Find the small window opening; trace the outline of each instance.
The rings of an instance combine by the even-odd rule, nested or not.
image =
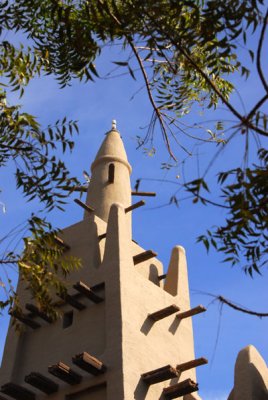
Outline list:
[[[114,176],[115,168],[114,164],[110,164],[109,166],[108,175],[108,181],[109,183],[113,183],[114,181]]]
[[[63,318],[63,329],[65,329],[72,325],[73,321],[73,311],[69,311],[69,312],[64,313]]]

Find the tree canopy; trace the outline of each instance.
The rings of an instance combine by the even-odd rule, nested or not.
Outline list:
[[[29,200],[38,198],[45,209],[62,208],[66,198],[79,183],[75,178],[71,177],[64,164],[58,157],[56,149],[72,150],[74,144],[72,136],[77,129],[76,121],[69,121],[65,118],[45,128],[41,127],[30,113],[22,112],[19,105],[10,103],[11,92],[18,92],[22,99],[27,86],[35,76],[52,75],[57,79],[60,88],[71,85],[73,80],[77,79],[83,82],[94,81],[100,78],[96,64],[105,46],[118,45],[123,49],[119,60],[111,60],[116,68],[126,72],[134,79],[141,79],[152,107],[152,115],[146,135],[138,138],[140,146],[152,145],[156,130],[160,130],[167,153],[173,162],[165,163],[164,168],[171,168],[176,161],[177,147],[181,151],[189,152],[184,140],[214,142],[217,151],[230,143],[234,135],[244,135],[246,161],[248,149],[246,145],[251,137],[256,138],[258,163],[252,166],[247,162],[233,169],[219,172],[218,183],[222,192],[222,202],[219,206],[226,209],[226,224],[198,237],[208,249],[212,246],[225,255],[225,261],[235,265],[240,265],[250,274],[262,271],[267,261],[267,178],[268,153],[259,143],[259,138],[267,137],[267,115],[264,110],[268,97],[268,83],[262,65],[263,52],[268,16],[263,1],[247,0],[212,0],[206,1],[142,0],[62,0],[21,0],[11,1],[7,0],[0,5],[0,31],[2,39],[0,46],[1,80],[0,92],[1,110],[0,166],[4,167],[11,160],[16,164],[16,183]],[[1,263],[16,262],[31,290],[36,297],[44,278],[54,285],[61,285],[54,269],[54,257],[59,258],[60,247],[54,246],[51,238],[58,233],[40,216],[33,216],[28,220],[33,239],[26,239],[26,251],[21,256],[12,252],[4,256]],[[231,102],[230,95],[236,89],[230,78],[234,73],[246,78],[251,74],[246,62],[238,57],[241,45],[247,49],[248,57],[256,67],[263,91],[253,108],[243,115]],[[197,124],[185,126],[184,119],[198,103],[204,109],[216,109],[220,104],[226,108],[234,120],[227,136],[223,121],[218,120],[213,130],[209,124],[205,129]],[[183,183],[184,189],[193,196],[193,201],[210,205],[208,182],[205,176]],[[29,258],[29,242],[45,250],[40,259],[36,259],[32,251]],[[253,31],[259,39],[256,47],[252,49],[249,43]],[[53,280],[48,279],[45,263],[52,265]],[[38,298],[42,306],[50,292],[49,288]],[[12,303],[14,295],[13,290],[7,301],[2,303],[2,307]],[[77,266],[78,261],[72,260],[71,267]],[[175,203],[179,200],[174,196],[169,200]],[[67,271],[63,262],[61,269]],[[39,246],[44,241],[48,246]]]

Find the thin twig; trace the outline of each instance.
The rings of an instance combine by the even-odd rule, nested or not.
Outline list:
[[[232,308],[238,311],[252,315],[262,318],[263,317],[268,317],[268,313],[262,313],[250,310],[240,306],[238,306],[229,300],[220,295],[221,296],[216,296],[217,300],[218,300],[222,303],[227,305]]]
[[[227,299],[221,295],[216,295],[212,293],[202,291],[198,290],[191,290],[198,294],[209,296],[213,298],[214,299],[212,302],[218,301],[236,310],[244,313],[262,318],[263,317],[268,317],[268,313],[262,313],[247,309],[246,307],[239,305],[236,304],[232,301]]]
[[[177,160],[172,151],[170,145],[166,129],[161,113],[156,105],[154,100],[152,94],[149,81],[144,67],[141,59],[136,48],[135,47],[133,43],[132,38],[127,37],[128,42],[134,54],[141,69],[142,74],[145,82],[148,95],[153,108],[158,118],[164,138],[168,151],[170,155],[174,161],[178,161]]]
[[[217,329],[216,338],[214,346],[212,355],[210,364],[210,368],[212,368],[213,363],[214,363],[216,352],[218,345],[220,336],[221,326],[222,318],[223,304],[220,305],[219,318],[218,325]]]
[[[33,147],[32,146],[26,147],[13,146],[7,145],[3,143],[0,144],[0,149],[2,148],[6,148],[10,150],[26,152],[27,151],[33,151]]]

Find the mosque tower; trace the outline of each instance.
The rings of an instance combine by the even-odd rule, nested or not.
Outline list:
[[[82,268],[71,273],[68,278],[68,293],[60,304],[62,318],[52,322],[33,302],[21,281],[17,290],[23,304],[24,314],[16,317],[26,327],[19,336],[10,323],[0,373],[0,400],[44,400],[148,400],[180,398],[186,400],[200,399],[197,393],[196,367],[207,362],[204,358],[195,358],[192,325],[192,316],[206,310],[201,305],[191,309],[189,295],[186,258],[184,249],[178,245],[173,248],[167,273],[163,274],[163,267],[153,251],[144,249],[132,239],[131,220],[135,209],[144,204],[143,200],[131,205],[130,165],[119,133],[114,122],[112,129],[108,132],[92,165],[92,177],[88,188],[86,202],[76,201],[85,211],[84,219],[64,229],[61,236],[67,255],[78,256],[82,261]],[[135,196],[147,194],[134,192]]]

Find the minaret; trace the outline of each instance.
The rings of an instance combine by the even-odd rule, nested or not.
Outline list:
[[[66,245],[66,255],[78,256],[82,261],[82,268],[71,273],[67,281],[68,294],[59,305],[63,317],[54,322],[49,321],[32,301],[21,281],[17,290],[24,307],[24,315],[20,320],[26,328],[19,337],[10,324],[0,373],[1,400],[42,400],[48,397],[53,400],[149,400],[181,398],[185,400],[198,399],[195,368],[207,362],[204,358],[195,358],[192,325],[192,316],[205,310],[201,305],[191,309],[189,295],[185,249],[177,245],[173,249],[167,275],[163,275],[163,266],[153,251],[144,249],[132,240],[131,221],[135,206],[131,207],[130,175],[131,171],[119,133],[114,125],[106,136],[92,165],[92,178],[88,190],[86,204],[79,202],[86,209],[87,217],[62,231],[62,239]]]

